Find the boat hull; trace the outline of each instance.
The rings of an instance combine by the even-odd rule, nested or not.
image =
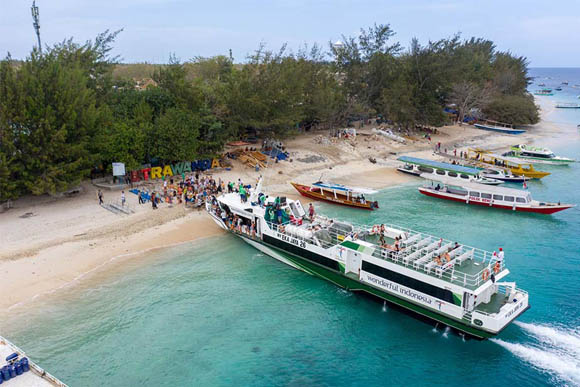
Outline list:
[[[575,160],[569,159],[546,159],[533,157],[529,157],[513,155],[512,157],[520,159],[530,163],[536,164],[555,165],[567,165],[571,163],[575,162]]]
[[[473,326],[465,324],[460,321],[436,313],[430,310],[363,283],[343,273],[329,269],[310,261],[303,257],[288,252],[258,239],[252,239],[245,236],[234,233],[234,234],[253,247],[281,262],[312,275],[319,277],[347,290],[355,292],[363,292],[379,298],[433,322],[443,324],[452,328],[472,338],[483,340],[489,338],[494,337],[501,332],[490,332],[478,329]],[[524,312],[527,308],[512,318],[514,319]]]
[[[512,129],[502,128],[490,126],[486,125],[476,124],[474,126],[479,129],[491,131],[498,132],[506,134],[521,134],[526,132],[526,130],[520,129]]]
[[[291,182],[292,186],[303,196],[316,200],[319,200],[350,207],[363,209],[368,210],[374,210],[374,208],[371,201],[367,201],[366,203],[359,203],[341,198],[340,197],[336,198],[326,195],[319,193],[321,192],[311,191],[309,186],[304,185]]]
[[[444,192],[434,191],[420,187],[419,192],[427,196],[447,200],[464,203],[465,204],[476,205],[493,208],[523,212],[543,214],[551,214],[573,207],[572,205],[560,205],[536,207],[528,206],[511,206],[493,203],[488,203],[471,200],[467,201],[465,197],[456,196]]]

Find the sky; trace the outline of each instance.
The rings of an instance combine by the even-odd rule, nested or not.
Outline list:
[[[197,1],[175,0],[36,0],[40,10],[41,43],[51,45],[71,37],[78,42],[83,42],[106,30],[124,29],[115,42],[114,54],[120,55],[123,62],[166,63],[172,53],[183,61],[200,56],[227,55],[230,48],[236,62],[241,62],[263,42],[268,49],[278,50],[285,42],[292,51],[303,45],[317,43],[327,47],[328,42],[339,40],[342,35],[351,36],[358,35],[359,31],[376,23],[389,24],[396,33],[394,39],[406,47],[414,36],[422,43],[451,36],[459,32],[464,38],[481,37],[494,41],[498,48],[529,59],[531,67],[580,67],[580,0],[525,1],[515,0],[460,1],[392,0],[375,1],[367,0],[223,0]],[[10,52],[15,59],[25,58],[36,43],[30,9],[32,0],[0,0],[0,58]]]

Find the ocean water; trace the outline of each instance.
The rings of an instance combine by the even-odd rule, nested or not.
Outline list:
[[[193,385],[198,386],[231,385],[269,386],[274,385],[308,386],[315,385],[351,386],[400,384],[409,386],[580,385],[580,237],[580,210],[572,209],[550,216],[515,213],[446,202],[422,196],[417,191],[418,182],[383,190],[377,198],[382,208],[372,213],[324,204],[315,206],[320,213],[369,224],[387,221],[489,250],[503,247],[506,252],[506,263],[511,272],[508,278],[530,293],[531,308],[496,338],[486,341],[465,340],[442,326],[433,326],[375,300],[342,290],[334,285],[291,268],[262,254],[232,235],[209,238],[127,261],[120,272],[96,277],[12,311],[12,315],[0,322],[2,333],[24,349],[36,362],[71,386]],[[580,203],[580,163],[567,166],[540,166],[553,174],[528,186],[536,199]],[[560,154],[580,159],[580,137],[574,125],[568,125],[566,142],[557,137],[541,143]],[[580,122],[580,112],[564,123]]]

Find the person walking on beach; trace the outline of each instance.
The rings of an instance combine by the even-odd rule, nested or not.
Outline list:
[[[103,205],[103,194],[101,190],[99,189],[97,193],[98,198],[99,202],[99,205]]]
[[[126,199],[124,191],[124,189],[121,193],[121,202],[123,208],[125,205]]]
[[[153,210],[157,209],[157,201],[156,194],[153,192],[151,195],[152,208]]]

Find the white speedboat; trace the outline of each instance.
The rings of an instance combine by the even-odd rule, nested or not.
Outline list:
[[[483,170],[480,174],[484,177],[503,181],[505,182],[522,183],[531,180],[524,176],[517,176],[512,174],[511,172],[500,169],[489,168]]]
[[[481,184],[490,185],[499,185],[503,183],[501,180],[481,175],[480,170],[472,167],[463,166],[458,164],[452,164],[425,159],[407,156],[402,156],[396,159],[405,163],[405,164],[397,168],[398,171],[420,177],[421,175],[426,173],[441,176],[446,176],[460,180],[467,180]]]
[[[548,148],[536,147],[523,144],[519,144],[511,147],[511,151],[506,154],[508,156],[527,160],[535,164],[565,165],[576,161],[573,159],[557,156]]]

